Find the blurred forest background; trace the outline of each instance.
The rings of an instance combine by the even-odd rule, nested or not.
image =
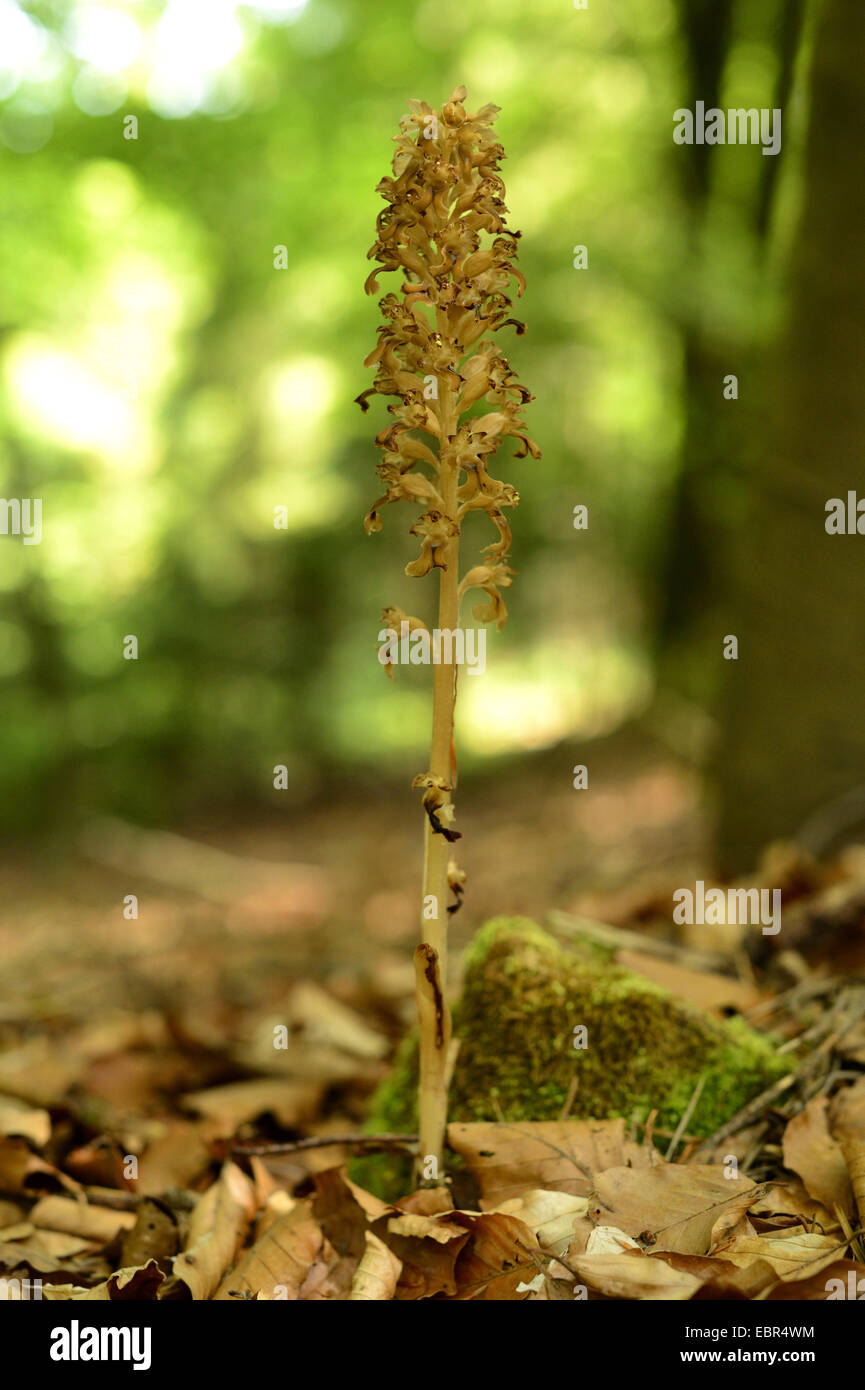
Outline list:
[[[503,461],[498,473],[519,488],[508,626],[489,634],[486,675],[462,681],[457,726],[470,917],[482,909],[565,906],[600,873],[607,886],[676,855],[747,870],[769,840],[799,833],[819,851],[862,822],[865,799],[863,539],[826,536],[824,502],[857,486],[865,437],[863,183],[865,7],[856,0],[591,0],[584,12],[563,0],[95,0],[0,0],[0,406],[4,496],[43,498],[43,543],[0,537],[0,811],[7,844],[3,908],[13,910],[27,854],[44,877],[52,854],[70,845],[116,865],[127,851],[91,830],[100,817],[176,831],[265,860],[300,860],[332,876],[354,843],[368,878],[344,897],[412,930],[422,821],[410,778],[426,765],[430,712],[428,671],[401,670],[391,686],[375,659],[381,606],[431,615],[434,586],[405,579],[412,509],[392,508],[381,536],[366,538],[360,521],[378,490],[372,437],[387,417],[357,410],[379,314],[362,289],[394,133],[411,96],[439,105],[463,81],[471,108],[498,102],[511,226],[521,230],[527,336],[504,346],[536,399],[525,415],[544,460]],[[675,146],[672,112],[695,104],[783,109],[783,151],[770,158],[757,146]],[[167,845],[144,834],[129,862],[166,865]],[[574,763],[589,765],[590,794],[571,789]],[[725,635],[739,636],[739,661],[722,660]],[[588,531],[571,524],[578,503],[589,506]],[[273,789],[275,765],[288,766],[289,789]],[[123,659],[126,635],[138,636],[138,661]],[[723,399],[728,373],[738,376],[739,400]],[[575,245],[588,247],[588,269],[573,268]],[[288,529],[274,529],[276,507],[288,507]]]

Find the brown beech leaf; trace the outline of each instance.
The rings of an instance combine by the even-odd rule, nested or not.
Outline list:
[[[786,1279],[794,1276],[801,1267],[808,1266],[809,1275],[818,1272],[837,1258],[838,1242],[836,1237],[806,1231],[800,1226],[764,1235],[737,1236],[723,1248],[723,1259],[745,1269],[760,1259],[769,1264],[779,1278]]]
[[[149,1262],[145,1267],[121,1269],[110,1275],[108,1279],[92,1288],[86,1288],[70,1284],[60,1285],[43,1282],[41,1298],[51,1301],[149,1301],[155,1298],[164,1277],[155,1262]]]
[[[517,1285],[533,1280],[539,1268],[530,1253],[538,1247],[535,1238],[525,1223],[512,1216],[496,1213],[453,1212],[447,1220],[469,1231],[471,1237],[458,1256],[456,1264],[457,1299],[484,1301],[518,1300]]]
[[[766,1297],[766,1301],[796,1300],[803,1301],[865,1300],[865,1265],[844,1258],[825,1265],[816,1272],[809,1273],[806,1277],[785,1279],[770,1290]]]
[[[35,1107],[13,1097],[0,1095],[0,1136],[15,1136],[29,1140],[35,1146],[41,1148],[48,1142],[51,1132],[51,1119],[47,1110]]]
[[[26,1238],[28,1243],[13,1242],[0,1238],[0,1269],[5,1275],[21,1266],[27,1268],[32,1274],[44,1277],[51,1276],[57,1278],[73,1276],[75,1261],[68,1262],[53,1256],[43,1254],[29,1243],[30,1239],[36,1239],[38,1233],[32,1227],[33,1233],[32,1237]]]
[[[380,1059],[387,1055],[389,1044],[386,1037],[370,1028],[361,1016],[311,981],[301,981],[294,987],[288,1005],[288,1017],[293,1027],[300,1031],[303,1041],[312,1046],[333,1047],[351,1055],[373,1060]]]
[[[402,1268],[401,1262],[388,1246],[371,1231],[366,1231],[366,1247],[353,1279],[349,1301],[387,1301],[393,1298]]]
[[[56,1192],[64,1189],[68,1192],[77,1193],[81,1191],[79,1184],[31,1152],[25,1139],[14,1137],[0,1138],[0,1189],[7,1193],[29,1193],[34,1195],[40,1192]]]
[[[271,1113],[282,1126],[288,1127],[304,1123],[315,1116],[323,1091],[321,1084],[275,1078],[264,1078],[238,1082],[189,1093],[182,1097],[181,1103],[183,1107],[211,1120],[218,1134],[233,1135],[241,1125],[267,1113]]]
[[[639,1251],[624,1251],[620,1253],[578,1254],[569,1260],[578,1277],[589,1289],[610,1298],[683,1301],[691,1298],[702,1282],[701,1277],[686,1270],[673,1268],[662,1260],[652,1258]]]
[[[177,1253],[180,1238],[177,1218],[171,1209],[158,1199],[149,1197],[143,1199],[138,1207],[134,1226],[124,1234],[121,1249],[121,1263],[126,1267],[147,1264],[150,1260],[165,1261]]]
[[[62,1263],[86,1252],[92,1253],[95,1246],[105,1242],[96,1242],[91,1238],[84,1237],[50,1229],[42,1229],[31,1226],[31,1233],[26,1237],[28,1250]]]
[[[725,1209],[733,1202],[739,1210],[742,1197],[747,1194],[756,1198],[760,1190],[751,1180],[741,1177],[726,1179],[721,1168],[707,1165],[673,1165],[663,1163],[644,1170],[616,1167],[598,1175],[589,1214],[595,1223],[617,1226],[636,1238],[649,1233],[653,1238],[652,1249],[699,1255],[708,1254],[713,1228]]]
[[[738,1267],[722,1258],[712,1258],[717,1268],[701,1285],[693,1297],[693,1301],[722,1300],[726,1301],[751,1300],[760,1296],[777,1281],[777,1276],[772,1266],[766,1261],[758,1259],[748,1266]]]
[[[587,1197],[592,1190],[595,1173],[625,1164],[645,1169],[658,1157],[651,1148],[633,1143],[625,1138],[624,1119],[601,1121],[584,1120],[512,1123],[455,1123],[448,1126],[448,1143],[463,1159],[480,1186],[482,1209],[487,1210],[530,1189],[556,1190]]]
[[[39,1200],[30,1212],[30,1219],[35,1226],[86,1238],[89,1242],[103,1244],[113,1239],[117,1234],[134,1226],[136,1219],[134,1213],[117,1211],[112,1209],[62,1196],[50,1195]]]
[[[830,1108],[830,1127],[833,1134],[837,1135],[840,1129],[849,1135],[855,1135],[865,1141],[865,1076],[839,1092],[833,1097]]]
[[[402,1270],[396,1294],[397,1299],[421,1299],[441,1293],[449,1295],[457,1293],[456,1260],[470,1238],[464,1226],[441,1214],[429,1215],[416,1211],[404,1212],[384,1219],[387,1244],[401,1260]]]
[[[575,1223],[582,1221],[588,1214],[588,1198],[564,1192],[535,1189],[527,1191],[498,1205],[494,1210],[521,1219],[534,1234],[541,1248],[563,1256],[573,1240],[575,1232]]]
[[[797,1177],[783,1182],[771,1183],[752,1205],[750,1214],[758,1232],[772,1223],[775,1227],[798,1224],[825,1232],[837,1228],[837,1218],[831,1210],[808,1194],[801,1179]]]
[[[3,1093],[40,1106],[50,1106],[61,1102],[72,1084],[80,1078],[85,1066],[85,1059],[72,1048],[58,1047],[54,1041],[43,1036],[27,1042],[18,1047],[0,1052],[0,1089]]]
[[[428,1216],[443,1214],[453,1210],[453,1204],[447,1188],[436,1187],[425,1189],[419,1189],[406,1197],[399,1199],[396,1205],[402,1211]]]
[[[732,1008],[743,1012],[759,1003],[763,995],[752,985],[730,977],[706,971],[696,970],[646,953],[624,949],[616,952],[616,961],[625,968],[654,981],[673,994],[703,1009],[721,1011]]]
[[[171,1119],[165,1123],[163,1132],[149,1143],[139,1161],[139,1174],[136,1191],[144,1194],[158,1196],[170,1189],[190,1187],[209,1167],[212,1160],[209,1137],[218,1137],[218,1126],[209,1121],[195,1122]]]
[[[300,1298],[301,1287],[313,1263],[322,1249],[322,1233],[313,1215],[310,1201],[294,1201],[290,1210],[268,1225],[249,1250],[245,1252],[236,1267],[224,1277],[214,1296],[219,1301],[252,1297],[295,1301]]]
[[[186,1285],[194,1300],[209,1299],[217,1288],[226,1271],[233,1262],[238,1248],[254,1212],[253,1190],[250,1181],[237,1166],[229,1162],[224,1165],[219,1178],[200,1199],[190,1217],[185,1250],[173,1259],[173,1277]]]
[[[366,1249],[366,1230],[386,1216],[401,1215],[398,1209],[378,1199],[349,1180],[344,1169],[332,1168],[314,1175],[315,1195],[313,1202],[313,1212],[324,1233],[338,1253],[360,1261]]]
[[[126,1164],[125,1146],[109,1135],[100,1135],[66,1154],[64,1161],[64,1169],[79,1181],[94,1186],[103,1186],[108,1188],[135,1191],[136,1181],[125,1176]]]
[[[831,1209],[836,1203],[846,1211],[852,1211],[852,1191],[848,1172],[840,1146],[830,1131],[826,1096],[816,1096],[804,1108],[787,1123],[783,1138],[783,1159],[785,1167],[798,1174],[810,1196]]]

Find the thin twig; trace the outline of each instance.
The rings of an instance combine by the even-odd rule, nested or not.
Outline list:
[[[797,1078],[791,1072],[772,1085],[736,1113],[731,1119],[718,1129],[701,1145],[692,1158],[717,1146],[720,1142],[744,1127],[772,1105],[774,1101],[794,1084]]]
[[[703,1090],[706,1077],[704,1072],[697,1083],[688,1105],[682,1115],[669,1145],[665,1157],[667,1162],[672,1162],[674,1154],[692,1116]]]
[[[572,1078],[565,1101],[558,1117],[558,1121],[561,1122],[567,1119],[570,1113],[577,1091],[579,1083],[579,1074],[577,1071]]]
[[[238,1156],[256,1156],[297,1152],[332,1146],[354,1146],[407,1147],[418,1143],[418,1135],[410,1135],[389,1133],[372,1135],[354,1134],[341,1134],[329,1136],[314,1136],[288,1142],[272,1142],[252,1144],[237,1144],[231,1146],[230,1152]]]

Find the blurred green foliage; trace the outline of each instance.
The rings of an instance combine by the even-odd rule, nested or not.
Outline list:
[[[526,420],[545,457],[504,463],[498,472],[518,487],[510,623],[489,639],[487,675],[462,685],[459,736],[468,757],[605,731],[647,703],[655,680],[657,607],[682,452],[687,332],[710,318],[728,338],[751,341],[771,325],[753,219],[761,152],[719,151],[707,208],[697,224],[681,152],[672,143],[672,111],[689,100],[680,10],[671,0],[618,0],[576,12],[567,0],[317,0],[245,5],[226,0],[85,4],[0,0],[0,176],[3,185],[0,386],[4,496],[43,498],[43,543],[0,536],[0,787],[7,826],[110,810],[151,821],[272,798],[272,767],[285,762],[300,796],[326,768],[422,761],[429,711],[424,670],[386,682],[374,655],[380,607],[391,602],[429,617],[434,586],[401,574],[414,552],[411,509],[391,511],[382,536],[366,538],[360,520],[378,490],[372,436],[385,420],[381,403],[363,417],[352,400],[372,379],[361,363],[373,344],[378,310],[362,289],[391,139],[409,96],[439,104],[463,81],[472,107],[498,102],[511,226],[521,229],[527,335],[504,345],[535,398]],[[724,81],[725,104],[772,105],[778,4],[737,4]],[[782,218],[789,226],[796,200],[795,127],[784,132],[791,176]],[[589,531],[572,530],[575,504],[590,506]],[[589,270],[572,268],[574,245],[588,246]],[[721,500],[737,487],[735,472],[714,482]],[[123,660],[125,635],[138,636],[139,660]],[[273,528],[276,507],[288,507],[288,529]],[[137,139],[123,138],[128,115],[138,117]],[[275,247],[287,247],[287,269],[274,268]]]

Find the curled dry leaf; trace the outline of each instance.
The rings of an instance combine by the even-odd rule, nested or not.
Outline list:
[[[254,1212],[253,1185],[234,1163],[225,1163],[219,1178],[201,1198],[190,1217],[185,1250],[175,1258],[173,1265],[174,1279],[186,1285],[193,1299],[210,1299],[231,1264]]]
[[[751,1215],[757,1225],[757,1229],[761,1229],[761,1224],[773,1223],[777,1226],[801,1224],[808,1229],[816,1229],[825,1233],[837,1227],[837,1218],[830,1209],[810,1196],[800,1178],[795,1178],[788,1181],[769,1184],[751,1207]]]
[[[852,1192],[849,1175],[840,1146],[830,1131],[826,1096],[818,1096],[810,1100],[801,1112],[788,1121],[783,1138],[783,1159],[786,1167],[799,1175],[811,1197],[831,1209],[837,1204],[845,1211],[852,1211]]]
[[[313,1046],[328,1046],[337,1048],[351,1055],[370,1060],[382,1059],[390,1049],[388,1039],[368,1026],[359,1015],[312,982],[304,981],[295,986],[288,1005],[288,1014],[292,1023],[300,1027],[304,1041]]]
[[[360,1261],[366,1249],[366,1231],[384,1217],[401,1215],[398,1209],[378,1199],[349,1180],[344,1169],[333,1168],[314,1175],[316,1192],[313,1201],[313,1212],[324,1234],[340,1255],[345,1255]]]
[[[401,1262],[388,1246],[371,1231],[366,1231],[366,1247],[354,1277],[349,1297],[350,1301],[387,1301],[393,1298],[402,1268]]]
[[[308,1201],[293,1202],[291,1209],[269,1224],[250,1249],[246,1251],[235,1268],[224,1277],[213,1297],[219,1301],[252,1297],[294,1301],[300,1298],[303,1282],[322,1248],[322,1234]]]
[[[149,1262],[145,1267],[130,1269],[121,1269],[110,1275],[108,1279],[92,1288],[85,1288],[71,1284],[63,1285],[43,1283],[42,1298],[51,1301],[148,1301],[155,1298],[164,1277],[155,1262]]]
[[[817,1272],[809,1272],[806,1277],[798,1278],[794,1276],[779,1283],[767,1294],[766,1301],[826,1301],[855,1299],[860,1302],[865,1295],[865,1264],[843,1259],[823,1265]]]
[[[170,1120],[163,1126],[163,1132],[149,1143],[139,1161],[137,1192],[157,1196],[173,1188],[189,1188],[209,1167],[212,1157],[208,1139],[217,1136],[219,1126],[206,1122],[196,1124],[186,1120]]]
[[[182,1098],[183,1107],[212,1120],[216,1131],[226,1136],[234,1134],[241,1125],[270,1112],[283,1127],[302,1124],[316,1115],[323,1088],[321,1084],[272,1078],[264,1078],[238,1082],[189,1093]]]
[[[534,1189],[500,1204],[494,1210],[501,1213],[517,1217],[529,1227],[544,1250],[564,1255],[574,1237],[575,1224],[587,1216],[588,1198],[564,1192]]]
[[[166,1261],[178,1252],[180,1235],[176,1216],[166,1204],[154,1198],[149,1197],[142,1200],[138,1208],[135,1223],[124,1235],[121,1248],[121,1262],[126,1267],[148,1264],[152,1259],[158,1262]]]
[[[31,1152],[25,1139],[15,1138],[0,1138],[0,1189],[7,1193],[28,1193],[33,1196],[40,1192],[64,1190],[77,1194],[81,1189],[76,1182]]]
[[[41,1148],[48,1142],[51,1132],[51,1120],[47,1110],[34,1107],[13,1097],[0,1095],[0,1136],[15,1136],[26,1139],[35,1146]]]
[[[62,1196],[50,1195],[37,1202],[30,1214],[30,1219],[35,1226],[82,1237],[92,1243],[105,1244],[121,1232],[132,1228],[136,1222],[135,1213],[123,1212]]]
[[[797,1271],[807,1266],[809,1275],[818,1272],[836,1259],[838,1251],[838,1241],[836,1237],[807,1232],[801,1227],[794,1227],[787,1230],[763,1235],[749,1235],[737,1237],[723,1247],[723,1258],[741,1268],[747,1268],[758,1260],[766,1261],[780,1278],[785,1279],[796,1276]]]
[[[528,1226],[517,1218],[499,1213],[481,1213],[453,1212],[448,1220],[469,1230],[470,1238],[456,1261],[457,1300],[497,1301],[518,1299],[516,1291],[519,1284],[532,1279],[539,1269],[532,1253],[538,1245]]]
[[[619,1254],[628,1249],[641,1250],[639,1244],[624,1232],[613,1226],[600,1225],[595,1227],[592,1231],[586,1246],[585,1254],[589,1255],[602,1254]]]
[[[674,1269],[662,1260],[649,1257],[638,1251],[617,1253],[580,1254],[572,1257],[571,1263],[579,1279],[590,1289],[609,1298],[652,1300],[658,1299],[680,1301],[690,1299],[702,1282],[699,1277],[687,1271]]]
[[[469,1234],[462,1225],[451,1220],[449,1215],[427,1215],[417,1210],[386,1218],[386,1242],[401,1260],[402,1270],[396,1296],[400,1299],[418,1299],[440,1294],[451,1296],[457,1292],[456,1261],[469,1239]]]
[[[38,1106],[50,1106],[61,1102],[72,1084],[81,1078],[86,1064],[83,1056],[71,1047],[58,1048],[54,1042],[45,1037],[41,1037],[0,1053],[0,1092]]]
[[[689,1001],[699,1008],[721,1012],[732,1008],[743,1012],[758,1003],[763,996],[752,984],[709,971],[697,970],[647,953],[623,949],[616,952],[616,961],[625,968],[654,981],[678,997]]]

